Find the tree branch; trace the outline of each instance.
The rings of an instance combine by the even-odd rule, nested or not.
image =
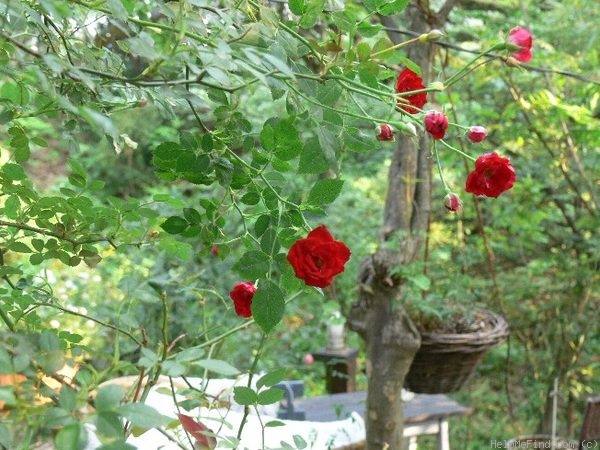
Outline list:
[[[111,238],[102,236],[103,237],[92,238],[79,240],[66,236],[65,234],[42,229],[20,222],[11,222],[3,220],[0,220],[0,226],[13,227],[22,230],[30,231],[47,236],[55,237],[55,238],[72,243],[74,245],[79,245],[91,243],[104,242],[108,242],[114,249],[118,248]]]

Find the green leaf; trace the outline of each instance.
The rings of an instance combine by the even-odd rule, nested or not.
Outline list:
[[[103,387],[99,390],[95,400],[95,406],[98,411],[107,411],[114,410],[119,405],[125,394],[125,391],[123,387],[115,385],[109,385]]]
[[[161,223],[161,228],[167,232],[171,234],[179,234],[186,230],[189,226],[188,221],[178,216],[170,216],[162,225]]]
[[[14,387],[12,386],[0,386],[0,402],[4,403],[10,406],[16,404],[16,399],[14,395]]]
[[[11,219],[17,219],[19,215],[20,207],[20,203],[19,198],[15,195],[11,195],[6,199],[4,207],[4,215]]]
[[[397,14],[401,12],[405,9],[408,4],[410,0],[395,0],[390,2],[389,2],[379,6],[377,9],[379,14],[386,16]]]
[[[426,291],[430,289],[431,285],[431,279],[425,275],[423,274],[418,274],[407,277],[415,286],[424,291]]]
[[[244,277],[250,279],[257,279],[265,276],[269,269],[269,258],[265,253],[257,251],[248,251],[233,265],[233,270],[234,270]]]
[[[321,15],[325,4],[325,0],[310,0],[305,3],[304,13],[300,21],[300,27],[307,29],[312,28],[316,23]]]
[[[194,364],[215,373],[227,376],[231,376],[238,375],[240,371],[225,361],[213,359],[203,359],[194,362]]]
[[[264,386],[271,387],[285,379],[288,372],[286,368],[279,368],[264,375],[258,380],[256,385],[258,389]]]
[[[302,450],[306,448],[307,447],[307,443],[306,442],[302,437],[298,435],[295,435],[293,436],[294,442],[298,450]]]
[[[255,321],[265,333],[268,333],[279,323],[283,316],[285,306],[284,295],[279,287],[269,280],[261,279],[258,284],[258,288],[253,298],[251,308],[253,317]]]
[[[7,247],[11,250],[15,252],[22,253],[32,253],[32,250],[25,244],[21,242],[13,242]]]
[[[284,397],[285,393],[282,389],[273,388],[260,392],[258,395],[257,403],[263,405],[267,405],[276,403],[280,401]]]
[[[103,411],[98,413],[95,420],[96,432],[101,436],[112,440],[116,438],[122,439],[124,438],[123,431],[123,426],[120,417],[117,413],[109,411]]]
[[[277,420],[272,420],[270,421],[265,423],[264,427],[276,427],[283,426],[286,424],[282,422]]]
[[[340,194],[344,181],[339,179],[325,179],[317,181],[310,192],[307,201],[308,204],[315,206],[320,206],[328,204],[334,201]]]
[[[289,0],[288,5],[292,13],[296,15],[301,16],[304,12],[304,8],[305,4],[304,0]]]
[[[63,385],[60,392],[59,397],[59,405],[63,408],[68,411],[75,411],[77,407],[77,400],[75,391],[68,386],[67,385]]]
[[[257,401],[258,397],[255,391],[250,388],[238,386],[234,388],[234,399],[238,404],[243,405],[254,405]]]
[[[271,220],[270,216],[266,215],[261,215],[257,220],[255,223],[254,228],[256,236],[259,237],[265,232],[269,225]]]
[[[26,178],[26,175],[23,169],[20,165],[11,163],[5,163],[2,168],[5,176],[10,180],[21,180]]]
[[[29,158],[30,154],[29,140],[24,130],[19,126],[14,126],[9,129],[8,132],[11,137],[10,145],[14,150],[14,160],[18,163],[26,162]]]
[[[329,169],[329,165],[323,153],[319,140],[315,138],[310,138],[301,151],[298,167],[298,173],[311,173],[320,174],[325,172]]]
[[[49,375],[52,375],[62,368],[64,365],[65,360],[63,351],[59,349],[50,351],[40,357],[38,362],[45,373]]]
[[[344,129],[343,138],[345,146],[351,151],[362,152],[372,151],[378,144],[375,137],[373,132],[371,135],[365,133],[357,128],[351,127]]]
[[[66,450],[79,450],[80,446],[79,446],[81,438],[85,439],[85,435],[83,431],[82,426],[78,423],[73,423],[64,426],[57,434],[55,440],[55,444],[57,449]]]
[[[128,403],[117,408],[117,411],[129,420],[132,424],[145,430],[156,427],[165,426],[171,422],[171,418],[161,414],[153,408],[143,403]]]
[[[184,208],[183,211],[185,219],[191,224],[198,224],[202,222],[202,217],[201,215],[196,209],[192,208]]]

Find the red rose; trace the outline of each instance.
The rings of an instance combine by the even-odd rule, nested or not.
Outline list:
[[[508,42],[516,46],[520,47],[520,49],[512,54],[514,58],[521,62],[526,62],[530,61],[532,57],[531,50],[533,41],[531,32],[527,29],[520,27],[516,27],[509,31]]]
[[[332,236],[323,224],[309,233],[307,238],[298,240],[293,244],[288,253],[287,258],[294,270],[296,277],[305,281],[306,285],[324,288],[331,284],[334,276],[344,271],[344,265],[349,260],[351,253],[347,246],[343,242],[334,240]]]
[[[238,316],[247,318],[252,316],[251,307],[253,297],[256,291],[255,285],[251,282],[241,282],[236,284],[230,293],[230,298],[233,300],[236,313]]]
[[[470,142],[474,143],[478,143],[484,140],[487,136],[487,131],[484,127],[480,126],[472,126],[466,134]]]
[[[211,251],[214,256],[218,256],[219,252],[219,247],[215,245],[215,246],[212,247]]]
[[[448,119],[444,113],[436,111],[430,111],[425,115],[424,120],[426,130],[429,132],[434,139],[438,140],[443,138],[448,127]]]
[[[458,196],[454,193],[448,193],[444,199],[444,204],[445,208],[452,212],[455,212],[459,210],[462,205],[462,203]]]
[[[468,176],[466,183],[466,192],[484,196],[496,198],[503,192],[510,189],[513,186],[516,179],[516,174],[508,158],[501,157],[495,152],[480,155],[475,163],[475,168]]]
[[[423,89],[425,88],[422,78],[406,67],[399,75],[396,82],[395,89],[396,93],[401,93]],[[427,101],[427,94],[425,92],[402,97],[402,99],[408,101],[408,105],[400,100],[398,102],[398,106],[408,113],[413,114],[417,113],[419,108],[421,110]]]
[[[394,132],[392,128],[389,124],[382,124],[377,127],[377,137],[376,135],[377,140],[384,141],[393,141],[394,139]]]

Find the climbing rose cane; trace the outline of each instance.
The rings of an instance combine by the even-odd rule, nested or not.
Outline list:
[[[487,131],[484,127],[480,126],[472,126],[466,134],[466,135],[470,142],[474,143],[478,143],[484,140],[487,136]]]
[[[308,234],[307,238],[298,240],[293,244],[288,253],[287,258],[294,270],[296,277],[305,281],[306,285],[323,288],[328,286],[332,283],[333,277],[344,271],[344,265],[349,260],[351,253],[347,246],[343,242],[335,240],[323,224],[313,230]]]
[[[252,316],[251,306],[253,297],[256,291],[256,287],[253,283],[248,281],[249,282],[241,282],[235,285],[231,292],[229,294],[234,303],[235,311],[238,316],[248,318]]]
[[[533,41],[532,35],[529,30],[521,27],[516,27],[509,31],[508,43],[518,46],[521,49],[511,54],[514,58],[521,62],[527,62],[531,60],[532,56],[531,50]]]
[[[406,68],[399,74],[396,82],[395,89],[396,93],[402,94],[401,93],[423,89],[425,88],[422,78],[410,69]],[[418,112],[418,109],[422,109],[427,101],[427,94],[425,92],[402,97],[402,99],[408,101],[408,104],[399,99],[398,102],[398,106],[407,113],[414,114]]]
[[[462,203],[460,199],[457,194],[453,193],[448,193],[444,199],[444,204],[445,208],[452,212],[457,212],[460,208],[462,205]]]
[[[377,127],[377,137],[376,135],[377,140],[384,141],[393,141],[394,139],[394,132],[392,128],[389,124],[382,124]]]
[[[478,157],[475,163],[475,169],[467,176],[465,191],[477,195],[496,198],[503,192],[512,188],[516,179],[516,174],[508,158],[501,157],[495,152],[484,154]]]
[[[426,131],[430,133],[433,138],[437,140],[443,139],[446,131],[448,127],[448,119],[444,113],[436,111],[430,111],[425,115],[424,120]]]

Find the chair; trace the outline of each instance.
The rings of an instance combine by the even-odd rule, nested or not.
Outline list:
[[[585,415],[583,420],[583,424],[581,430],[579,442],[579,450],[586,450],[589,448],[596,448],[584,445],[593,441],[600,441],[600,395],[592,397],[588,398],[587,402]]]

